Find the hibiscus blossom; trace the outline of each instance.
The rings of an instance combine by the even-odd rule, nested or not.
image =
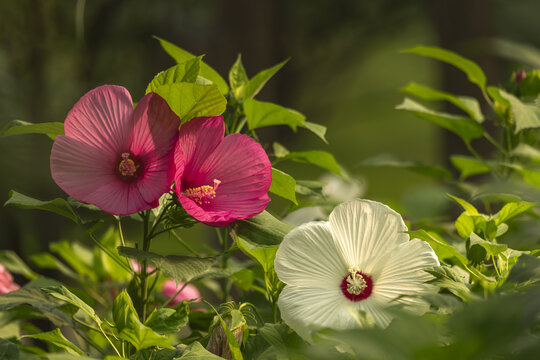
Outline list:
[[[208,225],[215,226],[224,226],[236,220],[251,217],[263,211],[270,200],[267,194],[271,184],[271,165],[267,155],[259,143],[244,134],[232,134],[224,137],[224,125],[222,116],[206,118],[196,118],[182,125],[178,142],[175,151],[175,158],[176,172],[174,177],[176,194],[184,209],[196,219]]]
[[[169,305],[173,306],[183,301],[187,301],[197,299],[195,302],[200,302],[199,298],[201,297],[199,290],[194,285],[190,284],[185,285],[185,283],[181,282],[177,283],[175,280],[169,279],[164,282],[161,292],[167,300],[172,297],[179,291],[180,291],[176,297],[170,301]]]
[[[18,284],[16,284],[13,280],[13,278],[9,271],[1,264],[0,265],[0,295],[3,294],[10,293],[8,292],[14,291],[20,288]]]
[[[426,304],[416,296],[430,289],[426,282],[433,277],[423,270],[439,264],[436,255],[427,243],[418,239],[409,240],[406,227],[400,215],[385,205],[372,201],[356,199],[338,206],[331,213],[328,222],[310,222],[294,229],[285,237],[277,252],[275,260],[275,270],[278,276],[286,285],[279,297],[278,304],[284,321],[302,336],[309,339],[309,331],[321,328],[348,329],[358,327],[358,312],[363,310],[368,316],[369,320],[382,327],[387,326],[392,319],[384,309],[388,305],[400,303],[411,309],[422,309]]]
[[[142,98],[135,110],[129,92],[121,86],[104,85],[90,91],[79,100],[68,114],[64,124],[65,136],[57,136],[53,145],[50,159],[51,171],[54,181],[68,194],[77,200],[95,205],[109,213],[117,215],[126,215],[158,206],[158,198],[171,188],[173,172],[173,150],[178,137],[179,118],[172,112],[166,102],[156,94],[150,93]]]

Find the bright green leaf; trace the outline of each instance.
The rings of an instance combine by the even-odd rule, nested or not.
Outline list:
[[[57,198],[53,200],[49,201],[41,201],[27,196],[19,193],[15,191],[11,190],[8,196],[8,200],[3,204],[5,205],[11,204],[24,209],[36,209],[48,211],[61,215],[70,219],[77,223],[78,221],[77,216],[69,204],[63,199]]]
[[[147,87],[146,94],[155,90],[162,85],[182,82],[195,83],[199,73],[201,64],[202,56],[199,56],[178,64],[157,74]]]
[[[243,98],[247,100],[252,98],[257,95],[264,86],[276,72],[280,70],[290,59],[286,59],[286,60],[268,69],[262,71],[257,74],[245,84],[243,94]]]
[[[484,117],[481,111],[479,103],[475,98],[462,96],[463,97],[457,96],[422,85],[412,82],[400,90],[402,91],[428,101],[435,101],[444,100],[451,103],[465,112],[473,119],[480,123],[484,121]]]
[[[212,271],[212,265],[216,263],[216,258],[200,258],[196,257],[172,255],[164,256],[128,247],[118,247],[119,253],[124,256],[141,261],[141,262],[145,260],[155,267],[161,270],[162,272],[178,282],[187,282],[202,276]]]
[[[5,137],[14,135],[31,134],[44,134],[48,136],[54,140],[57,135],[64,135],[64,124],[59,122],[55,122],[41,123],[35,124],[27,122],[20,120],[13,120],[4,126],[0,131],[0,135]]]
[[[482,137],[484,132],[483,127],[476,121],[470,118],[434,111],[406,97],[403,102],[396,106],[396,109],[409,111],[416,115],[416,116],[432,122],[448,130],[453,132],[462,138],[467,143],[474,139]]]
[[[291,176],[280,170],[272,168],[272,182],[269,191],[279,196],[291,201],[295,204],[299,204],[296,199],[295,189],[296,183],[295,179]]]
[[[295,132],[298,126],[302,126],[305,120],[305,116],[298,112],[269,102],[265,102],[249,99],[244,100],[244,109],[247,119],[248,126],[250,130],[256,129],[262,127],[277,125],[288,125]]]
[[[449,194],[447,194],[450,198],[457,202],[469,215],[479,215],[478,211],[477,210],[473,205],[462,199],[451,195]]]
[[[465,73],[468,77],[469,81],[479,86],[483,91],[485,88],[487,80],[485,75],[481,68],[476,63],[453,52],[436,47],[418,46],[402,51],[404,52],[411,53],[440,60],[456,67]]]
[[[289,154],[290,152],[289,150],[284,147],[284,146],[277,142],[274,142],[273,145],[274,156],[281,158]]]
[[[207,350],[198,342],[193,342],[186,348],[179,360],[223,360],[223,358],[212,353]]]
[[[48,332],[38,333],[40,334],[26,335],[22,337],[27,338],[31,338],[40,340],[48,342],[67,351],[69,353],[75,355],[82,355],[85,353],[66,338],[64,336],[61,332],[59,328]]]
[[[275,245],[271,246],[264,246],[256,244],[252,242],[241,237],[237,237],[236,241],[240,250],[258,262],[262,267],[267,274],[274,267],[274,263],[275,255],[279,246]]]
[[[505,251],[509,247],[505,244],[498,244],[494,242],[484,240],[475,233],[470,233],[470,248],[472,249],[473,246],[481,246],[486,250],[487,254],[492,256],[496,256]]]
[[[342,176],[342,172],[338,164],[333,155],[328,152],[320,150],[310,150],[312,151],[307,151],[291,152],[287,155],[279,159],[279,161],[289,160],[300,163],[306,163],[314,165],[329,171],[337,175]]]
[[[516,134],[523,129],[528,128],[536,128],[540,127],[540,121],[539,114],[540,108],[534,105],[530,105],[522,103],[518,98],[502,90],[499,90],[500,95],[509,102],[512,112],[514,116],[515,128],[515,134]]]
[[[182,63],[195,57],[195,56],[190,53],[171,43],[163,39],[153,36],[158,40],[165,51],[178,63]],[[201,62],[200,73],[201,76],[211,81],[218,86],[220,92],[224,95],[228,94],[229,89],[227,84],[223,78],[212,68],[204,62]]]
[[[475,223],[472,217],[465,212],[463,212],[457,219],[455,223],[455,227],[459,235],[460,236],[464,239],[468,239],[471,233],[474,232],[475,228]]]
[[[486,173],[490,171],[490,167],[484,162],[472,157],[466,156],[456,155],[452,155],[450,159],[452,163],[461,173],[460,178],[463,180],[470,176],[482,174]]]
[[[219,91],[216,85],[204,85],[189,83],[173,83],[159,86],[153,91],[166,100],[171,109],[175,114],[179,116],[183,124],[195,117],[207,117],[220,115],[225,111],[226,105],[226,100]]]
[[[436,278],[428,282],[439,287],[445,288],[453,294],[465,301],[469,301],[473,296],[468,286],[464,283],[462,278],[450,267],[446,266],[439,266],[426,270],[426,271],[431,274]]]
[[[326,143],[328,143],[325,136],[326,134],[327,128],[324,126],[319,124],[306,121],[304,121],[303,125],[300,125],[310,131],[316,135],[320,138]]]
[[[275,245],[280,244],[284,236],[293,229],[293,226],[285,223],[279,220],[266,211],[265,211],[251,218],[237,221],[234,224],[234,230],[235,234],[241,236],[245,239],[247,239],[257,244],[266,245]]]
[[[495,215],[495,221],[497,225],[501,224],[514,217],[522,213],[527,211],[536,205],[535,204],[523,201],[518,202],[512,202],[505,204],[501,210]]]
[[[51,243],[49,247],[51,251],[57,254],[74,269],[79,275],[90,279],[93,281],[97,281],[96,273],[92,268],[92,264],[84,261],[84,255],[85,253],[91,262],[91,258],[92,254],[86,249],[79,247],[75,250],[74,248],[75,244],[70,242],[67,240],[63,240],[63,241]]]
[[[92,307],[91,307],[85,302],[70,291],[64,286],[52,286],[41,289],[46,293],[58,299],[62,300],[71,304],[75,306],[81,310],[86,314],[100,326],[102,322],[101,320]]]
[[[511,151],[511,155],[516,156],[518,156],[530,159],[535,161],[538,162],[540,161],[540,150],[524,143],[520,143]]]
[[[231,90],[234,95],[236,99],[241,99],[244,91],[244,85],[248,82],[248,78],[244,67],[241,58],[241,54],[239,54],[236,61],[231,68],[229,72],[229,82]]]

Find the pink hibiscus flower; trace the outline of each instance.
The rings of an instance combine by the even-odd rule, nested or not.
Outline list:
[[[234,221],[251,217],[263,211],[270,200],[267,194],[272,181],[271,170],[271,164],[264,150],[259,143],[244,134],[232,134],[224,137],[224,125],[222,116],[206,118],[195,118],[181,126],[179,139],[175,151],[175,191],[184,209],[196,219],[208,225],[215,226],[224,226]]]
[[[169,306],[173,306],[183,301],[198,299],[194,302],[199,302],[201,296],[199,290],[194,285],[190,284],[185,285],[185,288],[183,282],[178,283],[177,284],[175,280],[169,279],[164,282],[161,292],[167,300],[168,299],[175,295],[179,290],[183,289],[169,304]]]
[[[65,136],[57,136],[53,145],[50,160],[52,178],[67,194],[80,201],[96,205],[104,211],[116,215],[126,215],[158,206],[158,199],[164,193],[170,190],[174,173],[173,158],[173,150],[178,137],[179,118],[172,112],[166,102],[156,94],[150,93],[142,98],[135,110],[129,92],[121,86],[104,85],[90,91],[79,100],[68,114],[64,124]]]
[[[0,294],[5,294],[16,290],[20,288],[18,284],[16,284],[13,280],[13,278],[9,271],[1,264],[0,265]]]

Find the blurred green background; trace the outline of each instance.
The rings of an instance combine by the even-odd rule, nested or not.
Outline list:
[[[497,0],[381,1],[239,0],[224,1],[214,0],[155,1],[132,0],[0,0],[0,128],[13,119],[35,122],[63,121],[67,113],[79,98],[89,90],[103,84],[117,84],[127,87],[136,101],[143,95],[147,84],[155,74],[175,64],[151,36],[164,38],[195,54],[206,54],[205,61],[226,77],[237,54],[241,53],[249,76],[288,57],[292,59],[271,81],[257,98],[296,109],[306,115],[308,120],[328,126],[328,145],[302,129],[295,135],[286,127],[262,133],[264,141],[278,141],[293,150],[321,149],[332,152],[340,163],[353,175],[364,180],[364,197],[386,202],[401,210],[405,216],[416,218],[442,213],[446,203],[441,185],[428,178],[398,169],[369,168],[357,165],[364,159],[383,153],[397,154],[400,158],[433,164],[446,164],[446,153],[462,151],[460,142],[431,124],[393,109],[403,98],[398,89],[413,81],[462,94],[477,95],[468,85],[463,75],[436,62],[398,52],[418,44],[443,46],[475,60],[485,69],[490,85],[505,82],[518,67],[515,52],[505,50],[499,39],[540,47],[539,2],[534,0],[510,1]],[[31,135],[0,138],[0,200],[5,203],[10,189],[44,200],[66,196],[51,180],[49,165],[51,140],[43,136]],[[48,213],[4,207],[0,209],[0,247],[16,250],[22,256],[45,250],[48,242],[80,235],[69,221]],[[315,179],[323,173],[310,166],[279,166],[299,179]],[[173,244],[156,244],[161,251],[180,252]],[[277,199],[270,209],[281,213],[284,202]],[[195,228],[193,242],[205,234]]]

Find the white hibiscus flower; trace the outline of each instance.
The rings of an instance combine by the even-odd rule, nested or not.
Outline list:
[[[321,328],[348,329],[358,327],[360,310],[368,314],[368,320],[382,327],[386,327],[392,319],[384,307],[398,303],[412,309],[425,311],[428,305],[416,296],[428,291],[431,286],[425,283],[433,277],[423,270],[440,264],[431,247],[425,242],[418,239],[409,240],[406,227],[400,215],[385,205],[374,201],[356,199],[338,206],[331,213],[328,222],[310,222],[295,228],[284,239],[277,252],[275,260],[275,270],[278,276],[286,285],[279,297],[278,304],[284,321],[303,337],[309,339],[309,331]]]

